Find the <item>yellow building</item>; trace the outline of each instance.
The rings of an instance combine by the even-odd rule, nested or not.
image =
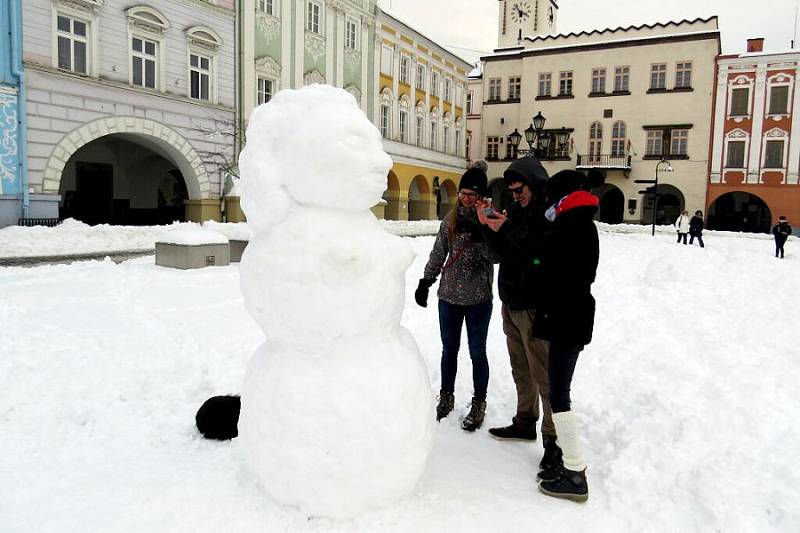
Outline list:
[[[466,124],[465,107],[467,74],[472,68],[470,64],[446,50],[400,20],[379,9],[376,18],[375,76],[376,98],[375,122],[384,138],[384,147],[395,163],[387,179],[386,205],[379,209],[387,220],[420,220],[441,218],[456,204],[457,185],[466,167]],[[437,214],[436,181],[440,191],[440,203]]]

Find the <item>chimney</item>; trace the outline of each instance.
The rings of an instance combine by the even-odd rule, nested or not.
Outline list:
[[[752,38],[747,40],[747,53],[754,52],[762,52],[763,50],[764,38]]]

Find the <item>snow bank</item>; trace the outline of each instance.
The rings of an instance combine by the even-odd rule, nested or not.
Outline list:
[[[225,244],[228,243],[228,238],[221,234],[204,228],[196,224],[184,224],[168,231],[159,236],[156,242],[159,243],[183,245]]]
[[[252,236],[252,229],[245,223],[221,223],[214,221],[203,221],[203,227],[207,229],[223,235],[230,240],[249,241]]]

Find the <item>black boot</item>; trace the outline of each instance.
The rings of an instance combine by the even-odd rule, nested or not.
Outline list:
[[[480,428],[483,422],[485,414],[486,404],[485,400],[480,400],[473,397],[470,410],[466,416],[462,421],[462,429],[472,432]]]
[[[508,426],[489,429],[489,433],[492,437],[501,440],[536,441],[537,435],[535,426],[531,428],[526,428],[512,422],[512,424]]]
[[[439,421],[447,416],[454,408],[454,396],[453,392],[444,391],[440,391],[440,394],[436,412],[437,421]]]
[[[579,472],[562,469],[558,476],[553,481],[542,481],[539,486],[541,492],[549,496],[565,499],[577,502],[585,502],[588,498],[588,487],[586,479],[585,470]]]
[[[537,476],[541,481],[553,481],[558,477],[563,469],[562,450],[557,444],[555,435],[543,435],[544,454],[539,466],[540,470]]]

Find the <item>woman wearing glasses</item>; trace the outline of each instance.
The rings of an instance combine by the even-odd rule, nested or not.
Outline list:
[[[457,207],[448,214],[442,222],[422,278],[415,293],[416,303],[426,308],[429,289],[441,273],[438,294],[438,303],[440,331],[443,345],[441,363],[441,387],[436,420],[446,417],[454,409],[454,390],[462,326],[466,322],[468,342],[471,360],[474,391],[470,411],[462,421],[462,429],[473,432],[482,425],[485,413],[489,368],[486,352],[486,341],[492,306],[493,262],[497,262],[490,252],[477,216],[476,205],[487,192],[486,163],[481,161],[467,170],[460,180]]]

